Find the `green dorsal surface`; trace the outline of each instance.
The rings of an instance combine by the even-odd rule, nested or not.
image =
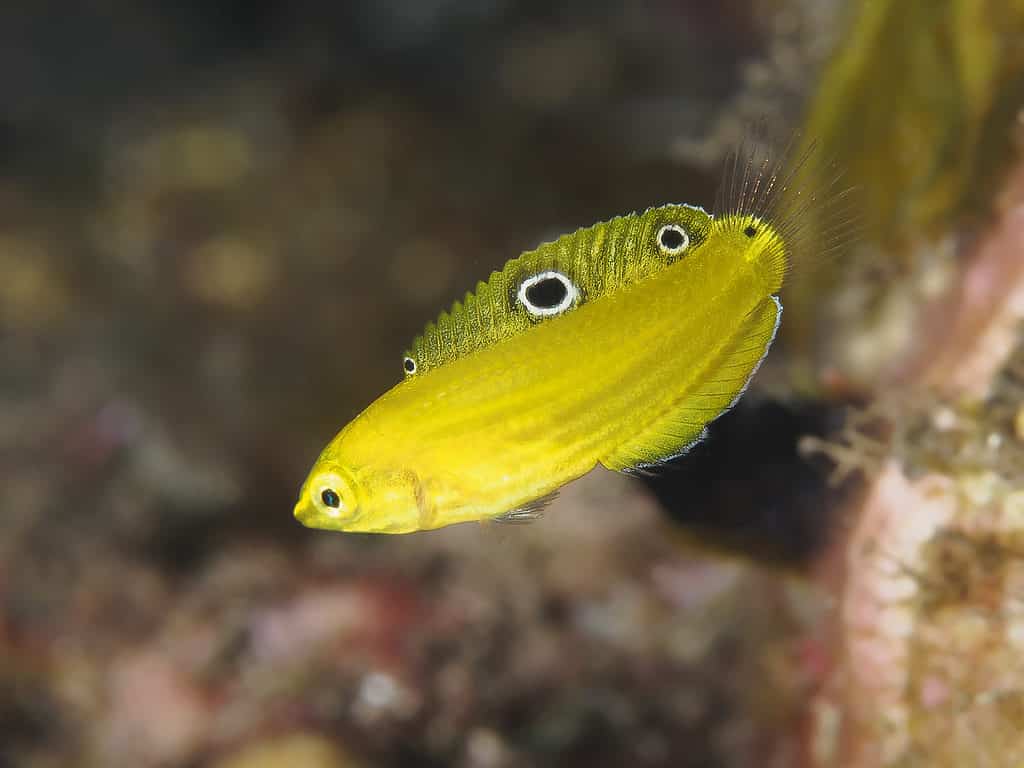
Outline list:
[[[701,208],[683,204],[661,206],[596,224],[544,244],[513,259],[442,314],[425,328],[405,353],[405,374],[415,376],[531,329],[536,323],[557,321],[559,315],[657,273],[706,240],[712,217]]]

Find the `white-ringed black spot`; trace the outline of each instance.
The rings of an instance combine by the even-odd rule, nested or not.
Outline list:
[[[688,234],[682,226],[675,224],[667,224],[660,228],[657,235],[657,242],[662,252],[667,255],[674,256],[679,254],[686,250],[691,242]]]
[[[533,317],[550,317],[560,314],[573,305],[579,295],[578,289],[566,275],[553,270],[548,270],[523,280],[519,287],[517,294],[518,300]]]
[[[406,356],[403,361],[403,368],[406,374],[411,375],[415,374],[417,370],[417,363],[413,358]]]

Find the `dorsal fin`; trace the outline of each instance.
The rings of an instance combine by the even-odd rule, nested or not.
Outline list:
[[[679,223],[687,232],[691,250],[706,240],[712,217],[700,208],[684,205],[666,205],[637,214],[619,217],[587,227],[544,244],[511,260],[437,318],[427,326],[404,354],[410,361],[406,372],[415,376],[529,329],[538,322],[549,322],[556,317],[532,315],[517,298],[522,283],[546,271],[553,271],[567,278],[577,297],[570,306],[595,300],[619,288],[656,273],[674,260],[658,249],[655,235],[666,222]]]

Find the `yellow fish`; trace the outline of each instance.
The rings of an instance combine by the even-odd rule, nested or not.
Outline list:
[[[664,205],[583,228],[516,257],[443,314],[413,342],[404,359],[405,378],[356,417],[325,447],[302,487],[293,515],[305,526],[351,532],[407,533],[471,520],[525,521],[535,518],[557,489],[599,465],[623,472],[646,471],[684,453],[705,435],[707,426],[740,398],[774,340],[783,310],[778,295],[789,264],[791,222],[773,219],[770,193],[780,181],[776,169],[746,161],[740,168],[732,206],[718,217],[686,204]]]

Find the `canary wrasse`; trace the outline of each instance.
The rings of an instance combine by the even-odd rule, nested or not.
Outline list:
[[[355,532],[407,533],[467,521],[532,519],[558,488],[600,465],[612,470],[642,473],[684,453],[705,435],[709,424],[738,401],[775,338],[783,310],[778,295],[790,261],[786,230],[745,182],[739,202],[719,217],[691,205],[664,205],[583,228],[511,260],[423,330],[404,357],[405,378],[356,417],[325,447],[302,487],[294,515],[309,527]]]

